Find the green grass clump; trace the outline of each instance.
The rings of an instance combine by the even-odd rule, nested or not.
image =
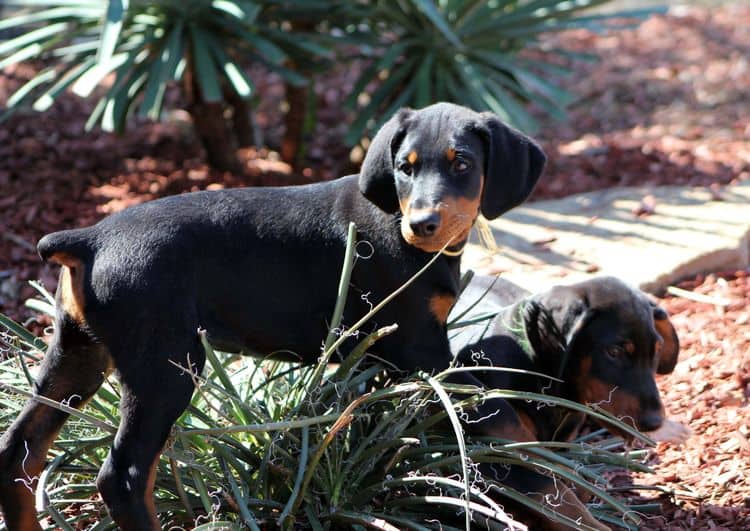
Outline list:
[[[445,373],[432,377],[419,373],[399,382],[390,381],[380,365],[344,370],[326,366],[326,377],[319,383],[314,377],[320,366],[301,366],[212,352],[209,346],[207,367],[203,376],[194,375],[198,387],[190,406],[175,426],[159,466],[156,487],[157,509],[165,527],[199,525],[207,522],[251,530],[278,523],[287,528],[301,527],[316,529],[355,525],[385,529],[423,529],[435,527],[438,519],[456,527],[465,526],[464,508],[469,500],[471,513],[478,522],[488,518],[501,526],[508,521],[502,509],[503,500],[478,473],[477,463],[494,462],[546,469],[597,495],[601,516],[618,521],[626,508],[606,494],[604,473],[615,466],[643,470],[638,451],[626,454],[609,450],[617,441],[562,443],[519,443],[465,438],[450,425],[449,414],[483,397],[499,396],[557,404],[553,397],[498,390],[479,392],[441,383]],[[74,527],[79,520],[98,521],[95,529],[114,528],[95,492],[94,478],[105,457],[117,426],[118,391],[115,382],[107,382],[82,412],[75,411],[51,451],[51,460],[37,487],[46,491],[48,514],[59,528]],[[14,355],[0,364],[1,405],[0,427],[6,428],[22,407],[18,396],[28,393],[29,383],[22,359],[41,355],[30,340],[8,335]],[[457,396],[447,406],[445,391]],[[507,496],[522,499],[521,495],[504,489]],[[526,504],[544,510],[529,498]]]

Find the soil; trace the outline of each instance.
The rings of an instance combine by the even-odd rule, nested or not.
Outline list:
[[[598,62],[572,61],[573,74],[564,84],[579,97],[567,123],[543,121],[538,137],[551,158],[547,171],[532,199],[544,199],[613,186],[680,184],[706,186],[720,196],[722,186],[750,178],[750,6],[739,3],[712,8],[675,8],[666,16],[654,16],[636,28],[599,34],[578,30],[548,37],[543,44],[599,55]],[[176,112],[163,124],[137,123],[122,137],[83,129],[91,104],[66,95],[46,115],[17,113],[0,127],[0,311],[26,323],[39,334],[50,323],[22,305],[35,291],[26,281],[38,279],[51,291],[56,286],[56,270],[40,263],[33,246],[42,235],[59,229],[89,225],[106,215],[136,203],[185,191],[249,185],[292,184],[330,178],[352,171],[348,150],[340,140],[348,121],[339,104],[351,83],[352,72],[344,70],[318,83],[318,125],[310,140],[306,167],[296,174],[269,148],[242,150],[244,172],[240,176],[212,171],[205,165],[184,113]],[[647,529],[750,529],[750,284],[750,271],[731,271],[688,279],[678,286],[709,297],[710,303],[669,295],[659,302],[670,312],[682,342],[681,361],[674,373],[659,380],[668,416],[689,426],[694,434],[682,448],[661,442],[653,457],[656,474],[636,478],[640,483],[664,487],[659,514],[645,514]],[[257,84],[266,97],[255,115],[268,145],[278,146],[281,135],[283,87],[277,78],[265,74]],[[34,64],[0,71],[0,104],[36,70]],[[653,501],[655,491],[635,490],[623,495]]]

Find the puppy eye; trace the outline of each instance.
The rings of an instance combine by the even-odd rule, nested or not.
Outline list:
[[[464,173],[468,171],[471,167],[471,163],[463,159],[457,158],[452,162],[452,168],[455,173]]]
[[[399,163],[398,169],[400,172],[408,176],[411,176],[413,171],[413,165],[406,161]]]
[[[627,353],[625,349],[621,346],[617,345],[614,345],[607,348],[606,352],[609,357],[613,359],[621,359],[626,357]]]

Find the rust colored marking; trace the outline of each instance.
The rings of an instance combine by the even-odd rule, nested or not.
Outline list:
[[[438,209],[441,219],[440,227],[434,235],[423,238],[418,236],[412,231],[409,223],[411,214],[417,211],[411,211],[408,206],[409,200],[400,201],[402,215],[401,232],[406,242],[426,252],[439,252],[449,241],[453,244],[457,244],[466,240],[479,213],[481,196],[481,189],[479,194],[473,198],[458,196],[447,196],[443,198]]]
[[[527,428],[527,424],[531,420],[518,410],[513,409],[513,415],[506,415],[496,421],[488,422],[489,432],[493,437],[519,442],[529,442],[537,440],[535,430]]]
[[[413,165],[417,162],[418,158],[418,154],[416,151],[412,151],[408,154],[407,158],[408,162]]]
[[[624,345],[626,351],[630,354],[631,354],[635,353],[636,349],[635,344],[631,341],[626,341]]]
[[[524,436],[526,437],[525,441],[533,441],[538,440],[537,432],[536,427],[530,417],[526,413],[522,411],[516,410],[518,416],[522,426],[524,432]]]
[[[677,361],[679,350],[679,340],[675,330],[671,322],[668,318],[658,319],[654,318],[654,323],[657,333],[661,336],[662,341],[657,343],[656,348],[659,358],[657,372],[664,374],[672,372]]]
[[[410,207],[409,207],[411,199],[412,198],[409,197],[405,198],[399,198],[399,204],[400,210],[403,216],[405,217],[409,216],[410,211]]]
[[[605,382],[598,378],[591,376],[589,371],[592,359],[588,358],[582,363],[581,376],[578,382],[580,401],[588,405],[595,404],[621,420],[635,427],[641,415],[640,402],[636,396],[621,389],[617,389],[611,384]],[[613,426],[603,424],[609,431],[620,432]],[[619,433],[628,439],[630,436],[624,433]],[[585,370],[584,365],[589,365]]]
[[[550,480],[540,493],[528,493],[532,498],[546,506],[547,509],[566,516],[598,531],[608,531],[612,529],[594,518],[572,489],[560,481],[554,482]],[[545,519],[545,523],[544,528],[553,531],[565,531],[570,529],[569,525]]]
[[[536,440],[535,436],[531,431],[530,433],[519,419],[509,419],[502,427],[502,432],[499,436],[506,439],[518,442],[531,442]]]
[[[435,317],[438,322],[443,326],[447,321],[448,315],[456,300],[454,296],[445,294],[435,294],[429,300],[429,305],[430,311]]]
[[[446,149],[445,153],[447,160],[450,162],[454,161],[456,156],[456,151],[453,147]]]
[[[66,253],[59,252],[54,254],[49,257],[48,261],[67,266],[72,267],[80,266],[81,261],[77,258],[70,255]]]
[[[579,381],[584,382],[588,379],[590,372],[592,364],[592,360],[591,356],[587,356],[582,359],[580,364],[578,373]]]
[[[148,477],[144,493],[144,504],[154,524],[153,529],[160,529],[161,525],[157,517],[157,513],[155,505],[154,495],[154,491],[158,465],[160,458],[160,453],[157,454],[150,468]]]
[[[85,322],[84,311],[84,300],[80,260],[66,255],[52,255],[56,262],[63,264],[59,280],[58,293],[58,304],[71,318],[80,323]]]

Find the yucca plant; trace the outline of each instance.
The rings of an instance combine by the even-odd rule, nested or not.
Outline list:
[[[371,343],[394,329],[389,325],[363,340],[341,366],[329,366],[327,360],[346,336],[329,334],[319,365],[305,367],[215,352],[203,337],[208,362],[204,375],[194,374],[197,389],[190,406],[176,425],[158,468],[156,483],[157,510],[163,525],[207,529],[258,529],[279,526],[283,529],[468,529],[478,526],[525,528],[505,514],[501,506],[509,499],[561,521],[573,523],[542,504],[480,474],[480,463],[498,463],[545,471],[592,493],[597,501],[591,511],[600,518],[635,530],[639,521],[633,514],[653,507],[628,507],[606,492],[605,473],[619,467],[645,471],[643,451],[617,452],[620,440],[583,440],[571,443],[525,443],[464,436],[457,414],[480,399],[500,397],[510,400],[528,400],[574,408],[611,423],[643,440],[642,436],[623,423],[598,411],[549,396],[503,390],[484,391],[444,383],[452,368],[438,375],[415,374],[400,382],[391,381],[380,365],[361,364]],[[51,461],[36,485],[38,499],[45,502],[46,525],[66,530],[92,524],[95,530],[115,528],[95,493],[94,479],[116,431],[119,398],[116,384],[108,381],[81,413],[54,401],[47,404],[73,413],[52,449]],[[7,356],[0,366],[0,430],[4,429],[21,408],[18,397],[29,396],[31,377],[27,365],[38,360],[45,344],[5,316],[0,316],[0,341]],[[341,285],[347,287],[354,253],[352,229]],[[52,311],[48,294],[45,300],[32,303],[39,310]],[[376,312],[377,308],[349,330],[355,330]],[[188,359],[182,368],[191,371]],[[338,300],[346,300],[345,288]]]
[[[274,19],[267,17],[283,17],[284,13],[274,1],[256,2],[236,0],[51,0],[7,0],[6,6],[19,8],[19,13],[0,21],[0,31],[17,33],[16,37],[0,42],[0,67],[39,58],[47,66],[9,98],[6,106],[10,112],[28,104],[36,111],[45,111],[69,87],[80,97],[89,97],[97,86],[103,87],[103,92],[87,123],[88,129],[99,123],[106,131],[124,131],[129,115],[157,120],[161,116],[168,86],[173,84],[182,88],[184,102],[212,165],[220,169],[237,169],[236,146],[250,144],[249,101],[257,92],[246,72],[246,65],[255,62],[262,63],[292,84],[304,85],[308,80],[284,65],[291,57],[300,62],[309,62],[330,52],[311,35],[291,34],[283,25],[284,18]],[[291,7],[301,2],[287,2]]]
[[[618,452],[619,441],[610,439],[592,443],[519,443],[489,439],[466,439],[451,424],[451,417],[473,401],[493,396],[558,404],[553,397],[498,390],[483,394],[464,394],[465,401],[447,401],[447,392],[468,392],[442,383],[443,376],[414,375],[400,383],[389,382],[379,366],[356,370],[329,370],[323,383],[314,376],[322,368],[270,363],[210,351],[206,375],[194,377],[200,383],[191,405],[177,424],[160,464],[156,484],[157,508],[163,525],[189,527],[209,523],[223,529],[272,527],[317,529],[362,527],[390,530],[444,528],[468,528],[488,522],[522,529],[501,508],[510,499],[565,522],[545,506],[479,474],[477,466],[485,461],[546,470],[599,497],[592,512],[601,518],[623,525],[622,515],[634,511],[604,491],[606,472],[618,468],[646,471],[643,451]],[[65,529],[98,521],[96,529],[115,528],[96,494],[94,478],[105,457],[117,425],[118,386],[107,383],[83,412],[75,412],[54,446],[51,459],[36,488],[48,501],[45,510],[49,526]],[[29,395],[29,385],[18,357],[0,363],[0,400],[3,405],[2,426],[6,425],[21,408],[15,394]],[[384,384],[363,394],[360,387],[378,377]],[[13,338],[15,353],[33,346]],[[637,517],[628,520],[630,529],[637,529]]]
[[[574,97],[551,81],[568,74],[557,59],[573,55],[569,51],[544,47],[538,42],[541,33],[576,27],[601,28],[614,15],[583,15],[580,11],[608,2],[604,0],[411,0],[394,2],[382,0],[255,0],[5,0],[5,7],[21,11],[0,22],[0,33],[17,35],[0,43],[0,67],[40,58],[46,66],[7,100],[9,113],[26,105],[43,112],[70,86],[77,95],[88,96],[100,85],[104,91],[86,126],[101,124],[105,130],[123,131],[131,114],[156,120],[161,116],[167,87],[174,83],[182,88],[184,102],[213,167],[237,170],[235,147],[252,143],[248,103],[257,93],[245,67],[255,61],[264,64],[284,78],[290,110],[286,122],[287,132],[282,147],[286,161],[293,162],[300,156],[302,138],[314,120],[315,95],[310,79],[330,66],[334,57],[345,62],[354,58],[369,60],[346,104],[356,117],[345,140],[352,145],[383,122],[401,105],[420,107],[442,99],[492,111],[530,134],[537,126],[526,104],[533,103],[554,117],[563,119],[565,107]],[[652,13],[653,9],[616,14],[637,18]]]
[[[555,83],[570,72],[561,66],[560,58],[591,58],[584,55],[544,46],[539,37],[546,32],[582,27],[599,29],[606,26],[615,17],[641,18],[654,10],[640,10],[607,15],[584,15],[582,11],[609,2],[605,0],[404,0],[396,2],[372,0],[366,27],[378,45],[370,48],[371,64],[362,73],[347,102],[348,109],[356,109],[356,118],[346,139],[350,145],[358,142],[365,132],[375,130],[398,108],[405,105],[420,108],[436,101],[444,100],[466,105],[475,109],[492,111],[511,124],[531,134],[539,128],[527,105],[532,103],[554,118],[564,119],[566,107],[575,97]]]

